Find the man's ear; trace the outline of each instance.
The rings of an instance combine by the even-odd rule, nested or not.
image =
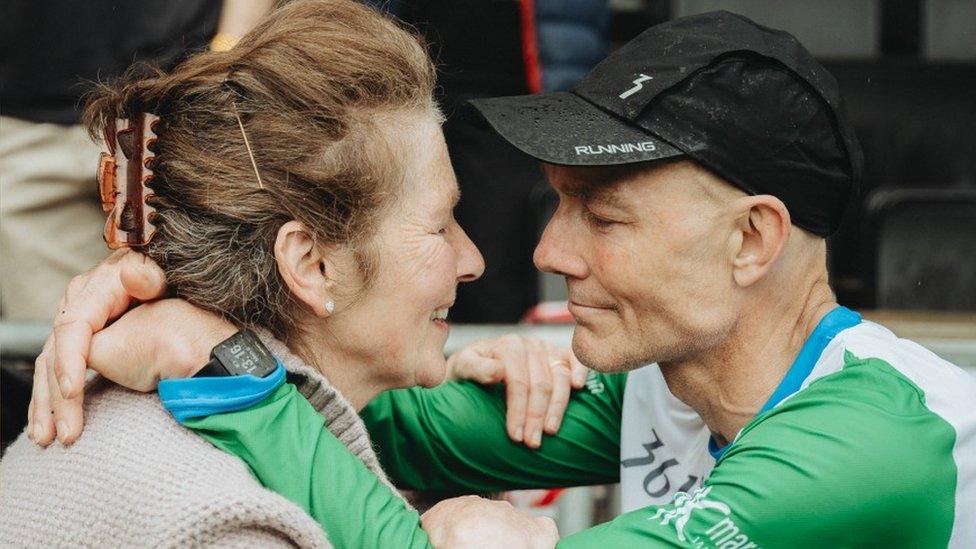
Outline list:
[[[277,233],[274,249],[278,270],[288,289],[294,297],[304,304],[318,317],[326,317],[333,313],[327,309],[326,303],[334,300],[335,281],[330,277],[333,269],[325,252],[326,248],[316,243],[311,233],[300,222],[292,220],[284,224]]]
[[[734,280],[740,287],[747,287],[762,279],[771,269],[787,245],[791,231],[791,222],[789,212],[781,200],[769,195],[759,195],[740,198],[735,205],[736,211],[735,229],[740,232],[741,238],[732,258]]]

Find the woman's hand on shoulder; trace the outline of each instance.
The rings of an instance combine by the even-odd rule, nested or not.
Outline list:
[[[542,432],[553,434],[558,432],[572,390],[583,388],[589,370],[577,360],[570,349],[556,346],[544,340],[509,334],[499,338],[471,343],[448,358],[448,369],[452,378],[473,380],[485,384],[504,382],[506,386],[506,427],[509,437],[515,442],[523,442],[531,448],[540,448]]]
[[[109,379],[134,390],[152,391],[160,378],[183,376],[198,361],[197,370],[205,364],[210,349],[218,340],[202,351],[204,345],[217,337],[225,338],[234,332],[233,327],[216,316],[174,299],[145,303],[126,313],[133,305],[162,296],[165,290],[165,278],[161,269],[144,255],[128,250],[121,250],[93,269],[72,279],[55,317],[53,330],[35,364],[33,391],[28,416],[28,434],[36,443],[47,446],[57,437],[63,444],[70,444],[80,435],[83,425],[83,405],[86,367],[90,367]]]

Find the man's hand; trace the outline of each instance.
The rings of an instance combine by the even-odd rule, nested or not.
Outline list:
[[[543,430],[550,435],[558,432],[572,390],[584,387],[588,369],[577,360],[570,349],[557,347],[547,341],[510,334],[500,338],[472,343],[448,358],[448,371],[454,379],[470,379],[486,385],[505,381],[507,414],[506,426],[509,437],[516,442],[523,442],[531,448],[540,448]]]
[[[54,328],[35,364],[33,392],[28,415],[28,435],[38,444],[49,445],[56,437],[64,444],[70,444],[80,435],[83,425],[82,409],[86,367],[90,367],[114,381],[135,390],[153,390],[159,378],[180,376],[191,366],[201,367],[206,363],[210,347],[234,332],[233,327],[216,316],[197,309],[179,300],[168,300],[141,305],[105,329],[106,324],[126,312],[132,305],[160,297],[165,292],[165,278],[161,269],[144,255],[128,250],[121,250],[90,271],[71,280],[55,319]]]
[[[510,503],[503,501],[492,501],[473,496],[463,496],[442,501],[429,510],[421,517],[423,529],[427,532],[432,545],[438,549],[455,548],[545,549],[553,548],[560,538],[554,520],[548,517],[532,517],[515,510]]]

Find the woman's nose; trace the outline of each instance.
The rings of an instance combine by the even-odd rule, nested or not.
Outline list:
[[[457,242],[458,250],[458,275],[457,277],[459,282],[470,282],[476,280],[481,277],[485,269],[485,264],[482,255],[463,229],[459,227],[459,231],[460,237]]]

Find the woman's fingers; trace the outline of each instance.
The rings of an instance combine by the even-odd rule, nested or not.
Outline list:
[[[542,432],[553,389],[552,371],[549,365],[549,352],[544,343],[538,340],[528,339],[526,343],[529,377],[529,391],[524,422],[525,443],[532,448],[538,448],[541,444]]]

